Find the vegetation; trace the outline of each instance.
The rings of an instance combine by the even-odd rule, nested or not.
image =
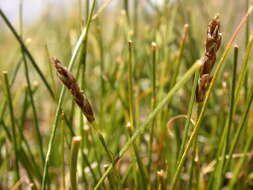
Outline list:
[[[4,11],[0,9],[1,24],[0,37],[1,46],[0,57],[1,80],[0,129],[0,189],[71,189],[75,190],[80,189],[209,189],[253,189],[252,154],[253,132],[253,111],[251,107],[253,96],[253,80],[251,79],[253,34],[250,30],[252,7],[248,0],[235,2],[205,1],[201,0],[175,1],[164,0],[159,3],[149,0],[131,0],[118,1],[106,0],[101,3],[95,0],[81,0],[73,1],[73,9],[67,14],[56,7],[48,7],[39,21],[28,27],[23,19],[23,6],[25,2],[20,0],[18,24],[12,23]]]

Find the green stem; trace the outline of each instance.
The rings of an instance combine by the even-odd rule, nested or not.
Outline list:
[[[198,157],[198,150],[197,152],[198,146],[198,140],[197,135],[193,141],[192,156],[192,160],[190,170],[190,174],[188,188],[190,190],[190,189],[194,189],[193,183],[192,185],[192,183],[194,179],[194,173],[196,176],[196,178],[194,186],[195,185],[196,185],[195,189],[198,189],[198,175],[199,175],[197,171],[196,172],[197,167]],[[196,120],[198,120],[198,119],[202,105],[200,102],[198,105],[197,103],[197,116]],[[194,92],[196,89],[195,87]]]
[[[133,87],[133,80],[132,82],[133,76],[132,77],[133,72],[132,68],[133,52],[133,45],[132,41],[129,41],[128,44],[129,51],[128,64],[128,93],[129,111],[130,125],[131,127],[135,127],[134,103],[133,96],[134,92]],[[147,176],[144,170],[144,167],[139,155],[139,152],[137,148],[137,146],[133,141],[133,147],[134,151],[137,161],[138,167],[139,167],[142,179],[143,188],[146,189],[146,186]],[[131,131],[129,135],[131,138],[132,134]]]
[[[223,171],[225,160],[226,160],[225,157],[227,153],[228,147],[229,139],[231,128],[233,115],[234,103],[235,92],[236,78],[237,65],[238,57],[238,46],[234,46],[234,59],[233,70],[233,74],[231,82],[231,88],[230,92],[231,96],[230,97],[230,104],[229,111],[226,123],[223,134],[222,135],[219,146],[217,157],[216,159],[217,161],[214,173],[215,177],[214,185],[214,189],[220,189],[223,180],[223,176],[226,171]],[[220,158],[221,156],[221,160]]]
[[[39,129],[39,125],[37,111],[36,109],[34,100],[32,90],[29,74],[28,66],[27,61],[25,55],[24,49],[21,46],[21,51],[24,63],[25,70],[25,74],[26,80],[28,87],[28,92],[32,107],[34,121],[35,129],[36,134],[39,147],[41,157],[42,161],[43,163],[45,159],[44,157],[43,148],[43,144],[41,134]],[[19,10],[20,14],[19,16],[20,28],[20,37],[22,41],[23,39],[23,4],[23,0],[20,0],[20,6]]]
[[[91,125],[92,125],[92,129],[94,129],[94,130],[98,136],[99,140],[105,151],[107,155],[107,156],[112,163],[114,159],[114,158],[113,154],[110,151],[103,136],[100,131],[96,128],[95,123],[94,121]],[[110,178],[112,182],[112,184],[111,184],[114,188],[118,189],[118,187],[119,181],[116,181],[115,177],[116,178],[118,179],[116,180],[119,180],[119,175],[115,169],[113,167],[113,175],[114,173],[113,177]]]
[[[62,111],[61,118],[61,135],[60,139],[61,143],[60,142],[61,146],[61,169],[62,175],[61,173],[62,179],[62,183],[61,181],[62,189],[63,190],[65,190],[65,185],[66,187],[65,182],[65,161],[64,156],[65,158],[64,153],[64,138],[65,134],[64,125],[64,114]]]
[[[199,72],[196,72],[194,77],[193,88],[192,88],[190,101],[187,114],[187,118],[185,126],[185,129],[183,137],[182,142],[179,153],[179,159],[182,156],[184,148],[185,148],[185,145],[187,141],[186,141],[189,134],[189,130],[191,121],[192,113],[195,101],[195,91],[197,87],[199,76]]]
[[[101,95],[100,100],[100,119],[99,117],[100,126],[103,126],[104,124],[104,99],[105,89],[104,72],[104,49],[103,38],[101,28],[98,28],[99,39],[100,55],[100,84],[101,92],[100,90]]]
[[[246,23],[245,36],[245,48],[246,50],[249,40],[249,22],[248,19]],[[249,74],[248,70],[246,70],[245,77],[244,85],[245,95],[245,99],[246,99],[248,91],[248,78]],[[245,4],[247,5],[245,7],[245,11],[246,13],[249,7],[249,0],[246,0]]]
[[[249,95],[247,99],[246,104],[244,108],[242,119],[241,119],[239,124],[237,128],[236,126],[236,130],[234,138],[233,138],[229,152],[229,156],[224,168],[225,172],[228,169],[230,162],[232,158],[232,155],[234,151],[236,146],[239,139],[240,134],[243,128],[244,127],[247,120],[247,116],[250,109],[251,104],[253,99],[253,85],[252,85],[250,90]]]
[[[128,95],[129,111],[129,116],[130,122],[132,126],[135,126],[134,109],[133,93],[134,93],[133,89],[132,74],[133,70],[132,72],[132,52],[133,54],[132,47],[133,45],[132,41],[129,41],[128,44],[129,55],[128,60]]]
[[[155,42],[153,42],[151,46],[152,50],[152,83],[152,102],[151,100],[152,106],[152,112],[155,109],[157,100],[156,95],[156,52],[157,46]],[[148,163],[148,167],[149,171],[150,171],[152,163],[152,149],[154,137],[154,130],[156,118],[154,118],[151,125],[150,136],[149,148]]]
[[[228,187],[228,190],[232,190],[234,186],[238,181],[238,177],[240,173],[240,171],[242,167],[246,160],[247,156],[247,152],[249,151],[250,147],[251,144],[253,139],[253,134],[251,130],[250,133],[250,134],[248,138],[247,139],[245,147],[243,152],[243,156],[238,163],[235,168],[233,172],[233,175]],[[242,118],[242,120],[247,120],[247,118]],[[251,90],[251,94],[253,92],[252,89]],[[252,100],[250,103],[251,104]],[[252,88],[253,88],[253,87],[251,87]]]
[[[247,70],[248,65],[250,56],[251,55],[251,51],[253,44],[253,32],[250,36],[250,39],[246,49],[246,52],[243,59],[243,64],[242,62],[240,73],[239,73],[237,85],[235,91],[235,104],[233,112],[237,111],[235,110],[237,106],[239,99],[240,95],[239,97],[240,90],[242,86],[245,79],[245,75]]]
[[[133,142],[132,144],[134,151],[135,156],[136,158],[137,164],[139,168],[141,176],[141,182],[143,186],[142,189],[147,189],[147,182],[148,176],[147,178],[147,173],[144,167],[140,157],[139,154],[139,152],[137,148],[136,142]],[[130,123],[128,123],[127,127],[130,139],[133,135],[132,131],[133,129],[133,125],[132,127]]]
[[[9,110],[10,112],[12,132],[12,138],[14,143],[13,143],[15,159],[15,174],[14,183],[16,183],[19,179],[20,178],[19,171],[19,163],[18,148],[17,139],[19,139],[19,135],[16,133],[15,124],[15,119],[14,117],[13,104],[10,89],[9,81],[8,77],[8,73],[5,71],[3,71],[5,85],[7,94]]]
[[[80,51],[81,56],[80,61],[80,63],[78,63],[82,66],[81,69],[81,89],[85,89],[85,81],[86,63],[86,55],[87,39],[83,44],[82,49]],[[81,148],[82,152],[84,148],[84,141],[89,139],[85,139],[84,130],[84,119],[81,109],[80,112],[80,132],[82,139],[81,144]],[[85,171],[85,160],[84,156],[87,156],[84,154],[82,154],[82,158],[81,162],[82,168],[82,178],[85,183],[87,182],[84,171]],[[96,179],[95,177],[94,179]],[[87,161],[87,158],[86,159]]]
[[[21,61],[20,60],[17,66],[16,66],[12,75],[10,78],[11,78],[10,81],[10,87],[12,87],[16,79],[18,71],[19,71],[21,65]],[[4,115],[5,115],[8,104],[8,101],[6,97],[3,101],[1,108],[1,115],[0,117],[2,121],[4,117]]]
[[[74,138],[73,136],[71,150],[70,168],[70,175],[71,189],[73,190],[77,190],[77,163],[79,147],[81,142],[81,137],[79,136],[75,136]]]

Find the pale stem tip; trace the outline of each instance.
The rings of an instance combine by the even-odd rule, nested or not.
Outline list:
[[[127,128],[131,128],[132,126],[130,122],[128,122],[126,126]]]
[[[78,143],[76,142],[80,142],[82,138],[80,137],[82,136],[74,136],[73,138],[73,142]]]
[[[152,42],[151,44],[152,50],[154,50],[158,47],[157,46],[156,42]]]

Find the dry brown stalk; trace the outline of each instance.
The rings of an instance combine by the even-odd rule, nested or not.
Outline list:
[[[67,68],[63,66],[59,60],[54,57],[50,57],[51,62],[53,63],[57,71],[57,75],[58,77],[61,81],[70,91],[74,98],[74,100],[81,110],[86,117],[89,122],[93,122],[95,119],[91,105],[85,95],[80,89],[74,76]]]
[[[222,34],[220,32],[220,20],[218,15],[216,15],[210,23],[209,23],[207,31],[207,35],[205,43],[205,52],[204,56],[202,60],[203,63],[201,67],[200,76],[199,82],[196,91],[196,100],[197,102],[201,102],[204,100],[205,94],[212,79],[211,72],[216,60],[216,54],[220,46],[222,38]]]

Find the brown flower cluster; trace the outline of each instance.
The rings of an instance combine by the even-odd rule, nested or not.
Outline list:
[[[63,66],[59,60],[53,57],[50,58],[51,61],[54,65],[57,71],[57,75],[58,77],[62,82],[70,91],[74,98],[74,100],[78,106],[79,106],[83,113],[86,117],[89,122],[93,122],[95,119],[92,108],[88,100],[85,96],[84,93],[81,92],[79,87],[75,78],[71,72],[69,72],[67,68]]]
[[[204,57],[202,61],[203,62],[200,73],[200,77],[198,85],[196,91],[196,101],[201,103],[204,99],[207,90],[210,83],[212,79],[211,72],[216,60],[216,54],[221,45],[222,35],[220,32],[220,21],[219,16],[215,16],[211,22],[209,23],[207,31],[207,35],[205,45],[205,53]]]

